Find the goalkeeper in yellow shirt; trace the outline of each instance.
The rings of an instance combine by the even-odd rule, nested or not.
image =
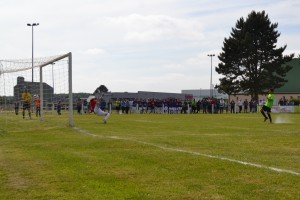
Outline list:
[[[25,117],[25,111],[27,108],[28,112],[28,113],[31,120],[31,106],[32,96],[28,91],[26,88],[23,94],[22,92],[23,106],[23,120]]]
[[[275,98],[273,92],[274,94],[274,90],[271,88],[270,90],[269,88],[269,93],[267,97],[267,101],[263,106],[260,111],[264,117],[264,122],[268,120],[269,118],[270,123],[272,123],[271,112],[271,108],[273,107],[274,101]],[[267,112],[267,117],[265,113],[265,112]]]

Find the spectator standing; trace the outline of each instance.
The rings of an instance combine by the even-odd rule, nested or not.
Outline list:
[[[207,112],[208,102],[206,98],[203,98],[202,100],[203,114],[207,114]]]
[[[222,97],[219,101],[219,104],[220,114],[223,114],[225,103],[224,99]]]
[[[195,99],[193,99],[192,104],[192,113],[195,114],[197,109],[197,104]]]
[[[231,113],[235,113],[235,102],[236,101],[232,100],[231,99],[230,106]]]
[[[81,114],[82,106],[82,100],[79,98],[78,97],[77,104],[77,113],[80,114]]]
[[[254,99],[252,102],[252,113],[256,113],[257,111],[257,106],[258,106],[256,101]]]
[[[200,98],[197,102],[196,106],[197,108],[197,113],[200,113],[201,105],[201,103]]]
[[[62,107],[61,105],[61,101],[58,101],[57,107],[57,111],[58,115],[61,115],[61,111]]]
[[[120,114],[121,103],[119,99],[118,98],[115,102],[115,106],[117,114]]]
[[[125,113],[128,114],[129,114],[130,106],[129,100],[126,100],[125,105]]]
[[[19,109],[19,101],[15,101],[14,105],[15,107],[15,114],[18,115]]]
[[[241,101],[240,99],[238,103],[239,109],[239,113],[241,113],[243,105],[242,99]]]
[[[247,113],[248,111],[248,107],[249,103],[247,99],[244,101],[244,113]]]

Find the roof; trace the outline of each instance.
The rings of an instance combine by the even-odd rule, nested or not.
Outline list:
[[[298,58],[296,58],[291,61],[283,65],[290,65],[294,67],[287,73],[286,77],[285,77],[288,82],[282,87],[275,90],[275,93],[296,93],[300,94],[300,80],[299,82],[300,76],[300,59]]]

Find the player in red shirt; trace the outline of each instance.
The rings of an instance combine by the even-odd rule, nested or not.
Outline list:
[[[107,123],[107,119],[110,117],[110,113],[108,112],[103,111],[100,107],[102,97],[101,99],[101,97],[97,99],[95,98],[91,99],[90,103],[91,107],[90,105],[91,109],[91,112],[94,112],[96,115],[101,116],[106,116],[103,119],[103,123],[107,124],[105,123]]]
[[[96,98],[92,98],[94,99],[91,99],[90,104],[90,113],[93,113],[94,111],[95,105],[96,107],[97,102]]]
[[[36,117],[41,116],[40,111],[40,99],[38,95],[35,97],[36,114]]]

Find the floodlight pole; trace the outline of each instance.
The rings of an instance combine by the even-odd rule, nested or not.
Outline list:
[[[34,36],[33,32],[34,34],[33,29],[34,26],[38,26],[40,24],[38,23],[31,23],[33,24],[28,23],[27,26],[31,26],[32,28],[32,83],[34,79],[33,68],[34,70],[34,37],[33,34]]]
[[[212,85],[212,57],[216,56],[214,55],[216,54],[208,54],[208,55],[211,59],[211,69],[210,82],[210,97],[213,97],[213,93],[212,88],[213,90]]]

